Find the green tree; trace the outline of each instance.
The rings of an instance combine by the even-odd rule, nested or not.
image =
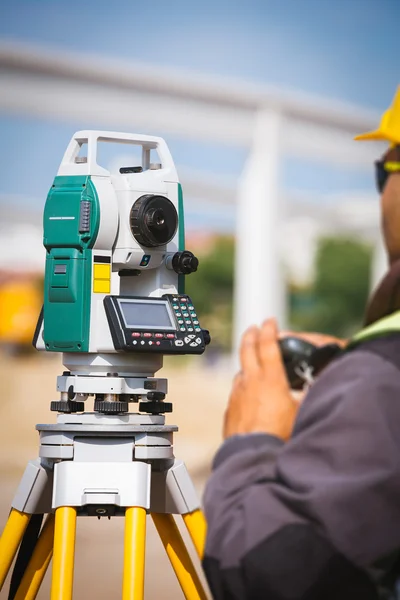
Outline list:
[[[199,270],[186,278],[186,291],[192,298],[198,312],[202,326],[211,330],[213,344],[228,350],[231,344],[233,287],[234,267],[234,238],[226,236],[219,236],[216,240],[210,252],[204,256],[200,256]]]
[[[315,280],[310,289],[295,292],[292,303],[292,322],[295,327],[343,336],[349,336],[361,326],[364,314],[370,287],[371,247],[359,241],[341,238],[325,238],[320,241],[317,251],[315,262]]]

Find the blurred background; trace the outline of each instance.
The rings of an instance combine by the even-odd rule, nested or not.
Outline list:
[[[27,460],[36,456],[38,439],[33,424],[55,419],[48,411],[49,400],[55,399],[55,377],[62,369],[59,356],[38,356],[29,345],[41,306],[44,256],[41,219],[46,196],[72,134],[79,129],[101,129],[161,135],[167,141],[184,187],[186,247],[200,257],[199,272],[187,278],[187,289],[214,341],[203,358],[167,360],[161,376],[169,378],[174,421],[180,426],[175,453],[185,460],[201,494],[213,454],[220,443],[221,424],[235,362],[231,360],[244,328],[274,314],[282,327],[313,330],[346,336],[359,328],[368,295],[386,268],[379,228],[379,203],[374,183],[373,162],[386,149],[378,144],[352,142],[354,134],[376,127],[383,111],[389,106],[399,80],[397,37],[400,9],[399,0],[338,0],[332,2],[317,0],[204,0],[200,4],[181,0],[142,2],[134,0],[97,1],[19,0],[0,3],[0,374],[3,390],[0,412],[1,483],[0,522],[4,522],[16,486]],[[77,548],[79,561],[75,581],[75,598],[85,598],[90,584],[93,598],[118,597],[122,555],[122,522],[79,524]],[[180,598],[179,592],[154,534],[150,536],[146,598]],[[119,154],[105,154],[104,166],[111,167]],[[162,595],[158,592],[161,574],[166,579]],[[104,582],[102,564],[111,566]],[[38,597],[49,597],[46,585]],[[200,386],[199,381],[212,381],[212,386]],[[158,575],[154,577],[154,557]]]

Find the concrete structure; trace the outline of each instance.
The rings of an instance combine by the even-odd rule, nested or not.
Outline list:
[[[86,119],[111,129],[131,130],[185,137],[202,141],[244,146],[248,149],[248,157],[239,181],[237,197],[237,250],[235,304],[235,341],[250,322],[259,322],[267,315],[276,315],[283,326],[285,319],[284,278],[277,250],[281,237],[285,208],[279,195],[279,166],[282,155],[300,157],[356,169],[370,168],[371,162],[380,151],[374,144],[359,145],[355,150],[352,138],[355,133],[375,127],[378,116],[356,107],[330,102],[300,94],[237,81],[195,76],[177,71],[113,61],[87,56],[60,53],[34,47],[1,43],[0,48],[0,111],[82,123]]]

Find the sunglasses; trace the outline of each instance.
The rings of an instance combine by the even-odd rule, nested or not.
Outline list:
[[[393,173],[400,172],[400,162],[396,161],[389,161],[381,160],[375,162],[376,176],[376,183],[379,193],[382,193],[389,177]]]

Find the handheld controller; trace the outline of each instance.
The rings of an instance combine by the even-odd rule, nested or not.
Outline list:
[[[319,373],[342,351],[338,344],[328,344],[319,347],[300,338],[291,336],[281,339],[279,342],[282,358],[291,389],[297,390],[301,390],[309,377],[312,378]]]

